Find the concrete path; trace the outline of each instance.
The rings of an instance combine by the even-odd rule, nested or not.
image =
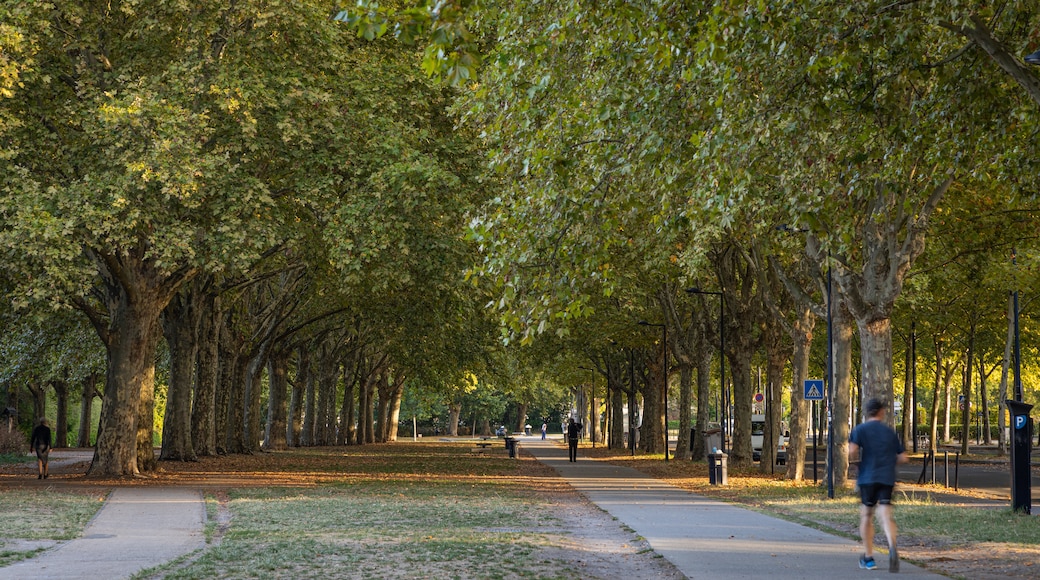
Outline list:
[[[205,520],[205,510],[200,491],[191,489],[172,487],[130,487],[114,489],[104,506],[86,528],[81,537],[61,544],[31,559],[0,568],[0,580],[28,579],[97,580],[112,580],[129,577],[144,569],[156,566],[204,547],[203,525]]]
[[[550,440],[543,441],[536,437],[520,437],[520,448],[529,452],[542,462],[552,467],[578,491],[647,540],[655,551],[670,561],[689,578],[756,578],[803,580],[810,578],[845,578],[858,573],[871,574],[858,568],[858,557],[862,552],[858,543],[760,513],[694,494],[650,477],[633,469],[580,458],[574,463],[567,461],[567,449]],[[902,578],[943,578],[903,561],[900,568]],[[879,571],[888,573],[887,555],[877,551],[875,555]],[[884,547],[884,535],[879,534],[877,538]]]

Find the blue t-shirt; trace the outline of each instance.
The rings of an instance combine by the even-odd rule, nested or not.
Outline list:
[[[849,441],[859,446],[860,450],[860,463],[857,481],[860,485],[873,484],[895,485],[897,456],[906,451],[895,431],[882,421],[874,420],[869,420],[854,428],[850,434]]]

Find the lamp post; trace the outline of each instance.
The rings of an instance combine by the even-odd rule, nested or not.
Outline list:
[[[664,324],[654,324],[642,319],[638,324],[643,326],[662,327],[662,344],[663,366],[662,395],[664,422],[664,461],[669,462],[668,429],[668,419],[667,414],[668,406],[667,402],[668,370],[667,331],[667,326]]]
[[[725,300],[723,292],[702,290],[696,286],[685,290],[689,294],[702,294],[719,296],[720,300],[719,332],[720,340],[720,396],[722,400],[723,407],[722,418],[722,440],[723,452],[727,451],[727,444],[728,401],[725,392],[725,356],[724,325]]]
[[[834,467],[834,449],[833,400],[834,400],[833,353],[832,296],[832,272],[830,260],[830,253],[828,249],[827,262],[827,278],[826,282],[827,302],[827,367],[826,371],[827,377],[826,385],[827,389],[827,399],[826,403],[828,439],[827,444],[827,494],[830,499],[834,499],[834,483],[833,479]]]

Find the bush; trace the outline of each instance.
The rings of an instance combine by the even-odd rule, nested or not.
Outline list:
[[[5,426],[0,426],[0,454],[24,455],[28,453],[28,444],[26,436],[18,429],[8,431]]]

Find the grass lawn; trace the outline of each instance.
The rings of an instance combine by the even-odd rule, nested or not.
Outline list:
[[[675,572],[640,539],[580,498],[548,468],[526,456],[512,461],[497,447],[486,456],[471,453],[472,443],[406,442],[392,444],[308,449],[161,463],[159,473],[135,484],[187,485],[205,490],[209,517],[207,549],[154,571],[167,578],[570,578],[666,577]],[[997,577],[1034,578],[1033,563],[1040,559],[1040,518],[1011,513],[1006,507],[974,505],[968,496],[954,505],[941,487],[905,487],[897,496],[896,514],[904,558],[957,578]],[[836,499],[827,500],[822,486],[784,481],[778,477],[730,469],[728,487],[709,486],[705,464],[686,461],[662,462],[660,456],[629,455],[582,448],[582,454],[627,465],[692,491],[737,503],[853,539],[858,537],[858,500],[852,489],[838,489]],[[0,566],[78,534],[100,506],[108,488],[58,480],[46,487],[0,488],[0,509],[5,519],[0,532]],[[598,530],[606,536],[592,538],[589,530]]]

